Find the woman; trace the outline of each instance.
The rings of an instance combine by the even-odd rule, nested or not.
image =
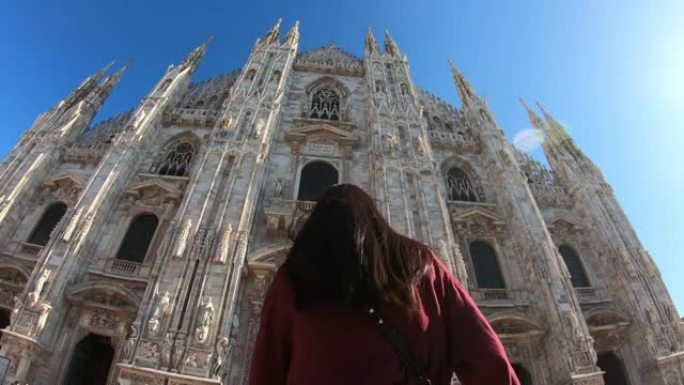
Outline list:
[[[375,385],[422,384],[447,385],[455,372],[463,385],[519,385],[499,339],[471,298],[428,247],[393,231],[364,191],[353,185],[335,185],[325,192],[295,239],[287,260],[276,274],[265,299],[251,367],[250,385]]]

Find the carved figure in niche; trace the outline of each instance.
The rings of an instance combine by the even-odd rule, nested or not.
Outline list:
[[[216,360],[210,374],[215,377],[223,368],[223,364],[228,360],[228,354],[230,354],[230,350],[232,345],[229,339],[224,337],[220,337],[217,341],[216,346]]]
[[[568,322],[570,326],[572,337],[574,343],[577,348],[581,348],[581,346],[584,341],[584,337],[579,320],[575,312],[569,311],[568,310],[567,315]]]
[[[188,219],[185,223],[181,231],[180,236],[173,254],[173,258],[181,259],[186,247],[187,241],[192,225],[192,220]]]
[[[35,306],[38,302],[44,286],[48,280],[48,279],[52,271],[48,269],[44,269],[36,279],[34,286],[33,291],[28,294],[28,305],[31,307]]]
[[[168,366],[170,363],[171,352],[173,344],[173,337],[172,333],[167,333],[163,342],[161,346],[161,366]]]
[[[140,357],[146,360],[156,360],[159,353],[158,348],[158,347],[155,343],[151,342],[144,342],[141,346],[140,352]]]
[[[453,254],[453,258],[455,262],[457,273],[464,284],[467,282],[468,274],[465,265],[465,261],[462,254],[461,249],[458,243],[455,243],[452,248]]]
[[[39,305],[39,311],[38,316],[35,323],[32,331],[30,335],[35,336],[39,335],[44,328],[46,324],[51,308],[52,307],[46,304]]]
[[[385,143],[387,151],[389,154],[393,154],[395,152],[397,145],[397,139],[396,137],[393,133],[389,132],[384,135]]]
[[[274,183],[274,197],[281,198],[283,197],[283,187],[282,178],[277,178],[275,182]]]
[[[199,365],[197,361],[197,357],[195,353],[190,353],[186,358],[185,362],[185,366],[191,368],[197,368],[200,366]]]
[[[254,126],[254,128],[253,137],[258,139],[259,138],[261,137],[264,127],[265,124],[263,119],[261,118],[259,119],[258,119]]]
[[[228,223],[222,235],[222,238],[220,243],[218,252],[215,258],[213,262],[222,264],[226,262],[229,252],[233,229],[231,223]]]
[[[124,347],[123,354],[123,359],[128,362],[130,362],[132,358],[136,340],[138,336],[138,327],[132,324],[129,327],[129,331],[126,343]]]
[[[156,335],[159,330],[159,327],[161,323],[161,319],[168,314],[170,307],[170,295],[168,291],[166,291],[159,301],[148,323],[148,330],[151,335]]]
[[[426,150],[425,149],[425,144],[423,138],[422,140],[422,136],[418,136],[416,139],[416,144],[417,150],[420,155],[424,155]]]
[[[195,335],[197,342],[203,343],[207,341],[209,326],[213,320],[214,314],[214,307],[212,302],[210,298],[207,298],[205,303],[200,304],[199,326],[196,329]]]
[[[10,314],[10,320],[11,324],[15,324],[15,323],[17,319],[17,315],[19,311],[20,308],[23,304],[19,298],[20,297],[14,296],[13,298],[13,302],[14,304],[13,309]]]

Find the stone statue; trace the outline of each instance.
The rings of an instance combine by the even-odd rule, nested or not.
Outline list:
[[[282,178],[277,178],[275,182],[274,183],[274,197],[281,198],[283,197],[283,187]]]
[[[220,243],[218,252],[214,260],[215,263],[224,264],[228,258],[230,248],[233,229],[232,224],[228,223],[222,235],[222,238]]]
[[[385,144],[388,152],[391,154],[396,150],[397,143],[397,139],[395,135],[389,132],[384,135],[385,140]]]
[[[38,302],[44,286],[48,280],[48,279],[52,271],[46,268],[42,270],[40,274],[36,279],[33,289],[33,291],[28,294],[28,305],[31,307],[35,306]]]
[[[151,317],[148,322],[148,332],[152,335],[156,335],[159,330],[159,327],[161,323],[161,319],[167,315],[170,309],[170,295],[168,291],[166,291],[157,304]]]
[[[182,256],[186,248],[187,242],[192,225],[191,219],[188,219],[185,223],[179,235],[179,238],[175,249],[173,254],[173,258],[179,259],[183,257]]]
[[[160,357],[162,367],[170,365],[171,352],[173,345],[173,337],[172,333],[167,333],[164,340],[161,345],[161,352]]]
[[[128,362],[131,362],[136,341],[138,334],[138,327],[132,324],[129,327],[129,331],[126,342],[124,348],[123,355],[123,359]]]
[[[196,330],[196,338],[198,342],[203,343],[206,341],[208,334],[209,326],[213,320],[214,314],[214,307],[212,302],[210,298],[207,298],[205,303],[200,305],[200,311],[198,323],[199,325]]]
[[[417,150],[420,155],[424,155],[426,150],[425,148],[425,144],[423,139],[421,135],[416,138]]]
[[[220,337],[217,341],[216,346],[216,360],[210,374],[215,377],[223,368],[223,364],[228,360],[228,356],[230,353],[230,349],[232,346],[229,339],[224,337]]]
[[[38,316],[31,332],[31,336],[38,336],[46,325],[47,319],[52,308],[50,305],[44,304],[40,304],[39,309]]]

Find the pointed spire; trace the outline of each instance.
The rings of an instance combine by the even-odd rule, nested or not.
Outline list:
[[[522,97],[519,98],[520,102],[526,111],[529,119],[534,128],[541,130],[545,130],[544,123],[540,117],[533,111],[530,108]]]
[[[111,68],[117,61],[113,60],[106,65],[96,73],[87,77],[83,82],[66,97],[61,105],[68,109],[68,108],[72,106],[87,96],[94,89],[102,78]]]
[[[129,59],[126,64],[112,74],[105,78],[100,86],[101,92],[103,99],[107,97],[116,86],[120,80],[123,75],[133,62],[133,60]]]
[[[394,41],[393,40],[388,30],[385,30],[385,43],[384,41],[385,47],[385,52],[392,56],[399,56],[400,52],[398,47]]]
[[[545,120],[547,124],[548,128],[547,134],[550,140],[557,144],[562,142],[571,138],[569,134],[563,125],[559,122],[538,102],[536,104],[542,112]]]
[[[287,45],[292,46],[298,44],[299,38],[299,20],[297,20],[294,25],[288,32],[285,38],[284,44]]]
[[[202,59],[209,45],[213,39],[211,35],[206,41],[199,46],[194,49],[184,60],[179,67],[183,69],[187,68],[191,68],[191,72],[193,71]]]
[[[376,40],[372,32],[370,27],[369,26],[367,33],[364,46],[367,54],[378,54],[379,51]]]
[[[456,67],[451,60],[448,60],[449,65],[452,73],[453,79],[460,97],[463,104],[467,104],[472,99],[476,97],[476,95],[473,88],[467,80],[463,75]]]
[[[262,41],[263,43],[268,45],[273,43],[277,43],[279,41],[280,35],[280,29],[282,21],[282,18],[279,18],[274,26],[267,33]]]

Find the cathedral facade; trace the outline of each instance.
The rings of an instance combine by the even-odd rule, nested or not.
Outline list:
[[[8,367],[3,385],[19,380],[36,385],[61,384],[177,385],[246,384],[264,293],[291,245],[291,233],[306,217],[321,190],[335,183],[355,183],[371,194],[394,229],[431,246],[469,291],[501,338],[523,384],[624,384],[665,385],[684,384],[684,332],[660,273],[634,231],[599,169],[586,157],[555,118],[539,106],[538,113],[522,103],[534,127],[545,134],[544,149],[550,169],[511,146],[486,103],[452,64],[452,74],[462,107],[453,107],[412,84],[407,61],[388,33],[381,51],[369,30],[361,58],[331,46],[298,53],[299,32],[297,23],[281,38],[279,21],[253,48],[243,69],[193,84],[191,79],[207,48],[206,43],[192,51],[180,64],[170,66],[136,108],[91,126],[92,119],[125,72],[126,66],[112,73],[108,67],[89,77],[63,100],[36,119],[0,165],[0,361]]]

